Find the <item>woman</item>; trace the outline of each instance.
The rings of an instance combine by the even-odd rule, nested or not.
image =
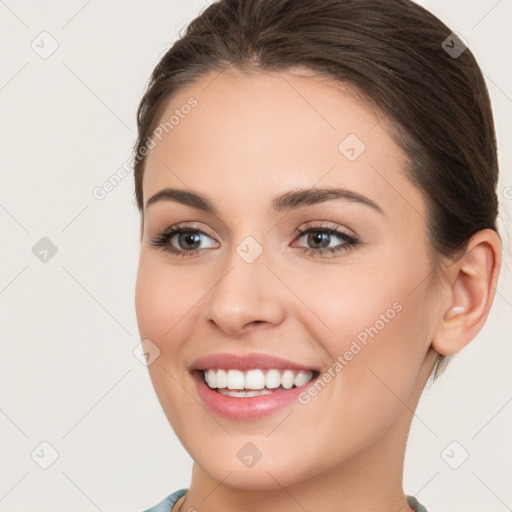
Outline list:
[[[136,292],[137,316],[141,338],[159,354],[148,367],[154,388],[170,424],[194,461],[190,487],[173,493],[149,511],[370,511],[427,510],[415,497],[404,495],[402,481],[405,446],[413,414],[428,377],[438,377],[451,357],[473,340],[486,321],[494,296],[501,260],[501,245],[496,226],[498,169],[493,121],[486,85],[476,62],[465,42],[425,9],[407,0],[221,0],[207,7],[157,64],[139,108],[135,172],[136,200],[141,213],[141,250]]]

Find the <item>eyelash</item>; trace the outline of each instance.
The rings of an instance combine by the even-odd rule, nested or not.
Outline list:
[[[312,256],[317,253],[324,255],[328,253],[332,255],[339,251],[346,251],[360,244],[360,240],[356,236],[349,234],[341,229],[326,225],[316,225],[308,223],[301,229],[296,229],[295,238],[300,238],[311,232],[315,232],[326,233],[330,235],[335,235],[344,241],[343,245],[321,249],[317,249],[305,248],[304,253]],[[180,225],[175,227],[170,227],[160,234],[151,239],[150,243],[155,247],[159,247],[164,251],[177,256],[181,255],[182,258],[192,256],[202,251],[204,249],[197,249],[190,251],[178,250],[169,245],[169,241],[177,234],[187,233],[192,234],[204,234],[211,237],[212,236],[195,227],[188,225]]]

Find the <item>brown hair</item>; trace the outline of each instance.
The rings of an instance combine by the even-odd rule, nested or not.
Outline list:
[[[279,71],[300,67],[354,88],[383,114],[395,129],[394,137],[409,158],[408,177],[423,193],[428,207],[428,226],[434,270],[439,268],[438,255],[453,258],[465,250],[472,235],[487,227],[497,232],[496,220],[498,209],[496,190],[498,171],[496,140],[489,96],[483,76],[473,55],[445,24],[425,9],[409,0],[221,0],[210,5],[187,26],[186,30],[161,59],[151,75],[137,113],[138,137],[134,150],[135,196],[139,210],[143,215],[143,195],[142,186],[147,140],[152,135],[172,95],[206,73],[224,70],[228,65],[240,70],[261,71]],[[434,371],[434,379],[444,370],[448,360],[439,354]],[[449,52],[450,48],[458,49],[460,54]]]

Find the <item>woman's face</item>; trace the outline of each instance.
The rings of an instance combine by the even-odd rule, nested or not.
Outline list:
[[[430,345],[438,306],[428,254],[425,200],[405,176],[406,158],[377,116],[347,92],[314,79],[283,73],[256,73],[245,75],[230,69],[219,75],[210,74],[176,94],[168,105],[147,158],[143,183],[144,229],[136,291],[136,310],[141,337],[150,353],[149,373],[163,410],[181,442],[205,475],[241,488],[266,489],[287,486],[334,469],[382,447],[385,440],[404,433],[433,361]],[[271,368],[280,374],[296,365],[312,372],[316,379],[299,388],[255,397],[230,397],[207,388],[198,370],[211,368],[232,369],[228,386],[237,387],[237,376],[259,384]],[[198,359],[217,354],[241,356],[258,354],[261,358],[203,362]],[[167,188],[201,196],[207,203],[169,193],[153,197]],[[185,227],[184,234],[163,235],[169,227]],[[287,360],[281,364],[268,358],[272,356]]]

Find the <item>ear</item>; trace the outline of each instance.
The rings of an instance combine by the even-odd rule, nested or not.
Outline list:
[[[471,239],[464,255],[447,269],[444,278],[446,289],[437,326],[432,339],[432,346],[435,351],[443,355],[452,355],[458,352],[474,339],[484,325],[494,299],[501,262],[501,243],[497,233],[489,229],[485,229],[476,233]]]

